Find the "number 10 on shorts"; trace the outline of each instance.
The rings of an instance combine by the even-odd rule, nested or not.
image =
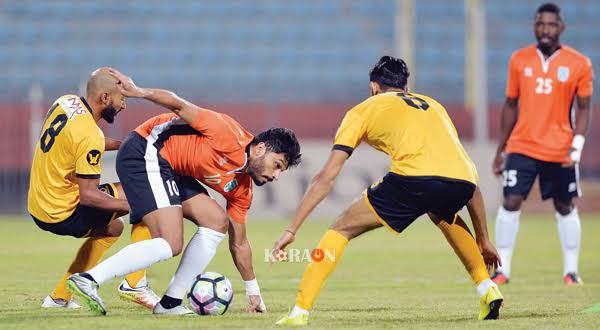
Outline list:
[[[517,170],[505,170],[502,172],[503,178],[503,187],[514,187],[517,183]]]
[[[179,196],[179,191],[176,183],[175,182],[175,181],[169,179],[165,182],[170,196]]]

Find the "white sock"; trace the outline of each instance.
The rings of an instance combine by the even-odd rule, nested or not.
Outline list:
[[[167,289],[165,294],[173,298],[183,299],[186,293],[189,289],[195,277],[203,272],[216,253],[216,249],[224,238],[225,234],[216,231],[205,227],[198,227],[196,234],[192,237],[183,254],[178,267]]]
[[[477,292],[480,297],[484,296],[489,288],[493,286],[497,286],[492,280],[488,279],[484,280],[477,286]]]
[[[574,208],[569,214],[563,216],[558,213],[555,214],[557,221],[557,225],[563,254],[564,266],[564,276],[568,273],[578,273],[578,260],[581,238],[581,226],[577,208]]]
[[[290,317],[292,318],[298,316],[296,315],[304,314],[308,315],[309,313],[309,311],[301,308],[295,305],[289,316]]]
[[[141,241],[128,245],[112,256],[97,265],[87,272],[100,284],[112,278],[126,275],[139,270],[144,269],[158,262],[172,258],[172,250],[168,242],[162,238],[153,238],[155,239]]]
[[[501,272],[510,278],[511,266],[511,260],[519,225],[519,218],[522,211],[508,211],[500,205],[496,220],[496,245],[502,262],[502,266],[498,268],[498,272]]]

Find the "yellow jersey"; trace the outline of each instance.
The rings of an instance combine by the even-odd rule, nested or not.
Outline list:
[[[422,177],[438,177],[466,181],[477,185],[478,177],[475,165],[466,152],[460,142],[455,128],[444,107],[432,98],[419,94],[402,92],[387,92],[370,97],[347,112],[336,134],[334,148],[346,151],[350,154],[363,140],[372,147],[387,154],[391,160],[390,172],[405,176]]]
[[[92,115],[92,110],[83,97],[75,95],[64,95],[55,101],[47,114],[35,151],[30,176],[30,183],[28,195],[28,212],[39,221],[50,223],[56,223],[66,220],[74,211],[79,202],[79,187],[75,177],[90,178],[99,178],[101,171],[101,161],[105,148],[104,134],[97,125]]]

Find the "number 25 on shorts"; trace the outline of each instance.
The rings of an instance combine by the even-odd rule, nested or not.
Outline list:
[[[505,170],[502,172],[503,178],[503,182],[502,180],[503,187],[514,187],[517,183],[517,170]]]

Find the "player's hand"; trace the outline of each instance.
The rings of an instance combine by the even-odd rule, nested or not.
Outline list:
[[[584,135],[578,134],[573,137],[573,138],[571,147],[569,151],[566,156],[566,161],[562,163],[562,167],[572,167],[576,164],[580,162],[583,148],[584,147],[585,139]]]
[[[574,166],[576,162],[574,158],[573,156],[572,158],[573,153],[575,153],[578,151],[574,148],[571,148],[568,153],[566,157],[566,160],[562,163],[561,164],[562,167],[565,168],[573,167]]]
[[[113,68],[109,68],[108,71],[112,76],[118,80],[117,86],[122,94],[127,97],[134,97],[139,98],[144,96],[144,89],[139,87],[133,82],[132,78],[124,74]]]
[[[295,234],[288,230],[286,230],[275,243],[272,250],[271,255],[271,262],[272,264],[279,260],[276,256],[280,253],[285,253],[285,248],[295,240]]]
[[[494,159],[492,168],[493,170],[494,175],[500,175],[505,168],[505,163],[506,157],[504,153],[502,152],[498,152],[500,153],[497,153]]]
[[[498,254],[496,249],[490,241],[487,239],[485,240],[477,240],[477,244],[483,257],[485,265],[488,271],[493,271],[498,268],[501,264],[501,260]]]
[[[267,311],[266,305],[265,305],[261,295],[259,294],[257,295],[249,295],[247,296],[248,300],[248,304],[245,310],[246,312],[251,313],[263,313]]]

